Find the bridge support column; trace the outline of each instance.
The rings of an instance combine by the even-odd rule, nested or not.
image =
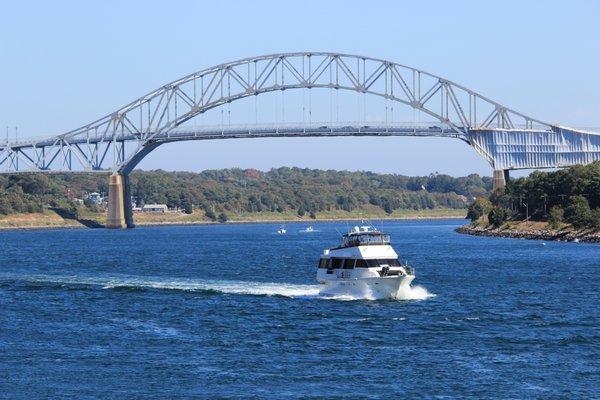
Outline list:
[[[124,190],[123,175],[116,173],[109,176],[109,185],[108,214],[106,227],[113,229],[121,229],[126,227],[125,212],[125,195]]]
[[[494,170],[493,173],[493,191],[497,190],[498,189],[503,189],[506,185],[506,183],[509,179],[509,170]]]
[[[133,213],[131,197],[131,190],[130,185],[129,174],[123,173],[123,181],[124,189],[123,187],[124,197],[124,202],[125,222],[128,229],[134,228],[135,224],[133,218]]]

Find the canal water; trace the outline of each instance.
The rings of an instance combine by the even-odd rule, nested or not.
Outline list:
[[[324,248],[333,247],[348,228],[347,222],[315,223],[316,233],[300,233],[308,224],[287,224],[288,235],[276,235],[278,224],[151,227],[120,231],[94,230],[0,231],[0,398],[270,398],[600,398],[600,245],[547,242],[464,236],[453,231],[463,220],[384,222],[398,252],[416,268],[415,287],[405,300],[374,299],[367,293],[351,296],[321,295],[314,279],[318,257]]]

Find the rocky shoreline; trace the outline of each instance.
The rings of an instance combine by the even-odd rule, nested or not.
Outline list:
[[[485,227],[469,225],[465,225],[456,229],[456,232],[469,235],[495,237],[554,241],[600,243],[600,232],[565,230],[535,229],[519,229],[501,228]]]

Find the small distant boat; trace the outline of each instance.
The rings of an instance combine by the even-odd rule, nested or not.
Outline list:
[[[580,241],[580,239],[578,238],[576,238],[572,241],[575,243],[579,243]]]
[[[309,226],[303,230],[302,230],[299,232],[310,233],[315,232],[314,228],[311,226]]]
[[[284,225],[282,225],[277,231],[278,234],[283,235],[287,233],[287,230],[286,230]]]

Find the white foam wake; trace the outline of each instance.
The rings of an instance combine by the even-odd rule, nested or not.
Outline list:
[[[428,292],[426,288],[418,285],[402,287],[401,288],[398,294],[398,299],[403,300],[425,300],[432,297],[435,297],[436,295]]]
[[[320,287],[317,285],[299,285],[280,283],[248,282],[249,281],[214,281],[192,280],[157,280],[134,279],[126,281],[113,282],[103,286],[106,289],[110,289],[122,287],[130,287],[149,288],[169,290],[198,291],[212,291],[227,294],[238,294],[272,296],[297,297],[309,297],[318,296]]]
[[[370,286],[363,285],[359,286],[351,286],[327,288],[323,288],[319,294],[320,297],[328,299],[345,301],[360,300],[374,300],[393,299],[380,293],[373,291]],[[399,291],[395,300],[425,300],[432,297],[435,297],[436,295],[427,291],[427,289],[421,286],[416,285],[414,286],[402,286]]]
[[[324,290],[322,285],[293,284],[269,282],[228,281],[186,279],[180,278],[176,279],[152,278],[125,276],[91,277],[79,276],[38,275],[2,275],[6,278],[33,283],[48,283],[60,285],[72,285],[97,286],[107,290],[130,289],[147,289],[170,290],[197,292],[214,292],[226,294],[235,294],[265,296],[279,296],[293,298],[300,298],[305,297],[347,301],[354,300],[377,300],[382,299],[369,290],[339,291]],[[404,287],[399,294],[398,300],[423,300],[435,296],[420,286]]]

